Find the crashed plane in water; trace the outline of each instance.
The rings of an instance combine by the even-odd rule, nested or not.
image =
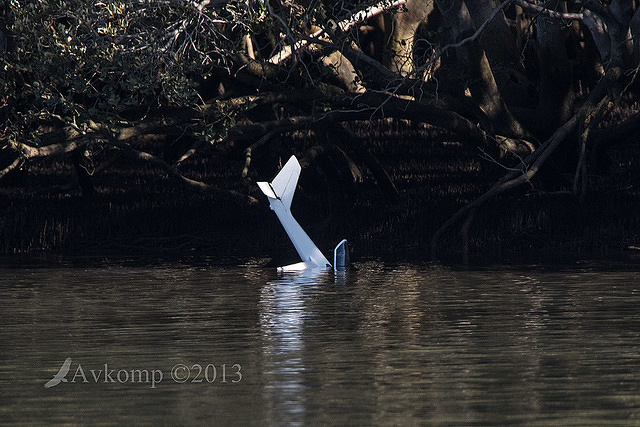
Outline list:
[[[301,170],[301,167],[296,157],[292,156],[271,183],[261,182],[257,183],[262,192],[268,197],[270,207],[276,214],[300,257],[302,262],[278,268],[278,271],[296,271],[308,269],[329,269],[333,267],[313,242],[292,215],[290,208]],[[334,248],[333,265],[334,270],[343,270],[349,265],[349,254],[346,238]]]

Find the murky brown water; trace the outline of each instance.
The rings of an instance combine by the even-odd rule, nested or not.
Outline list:
[[[277,276],[273,271],[257,267],[196,267],[181,265],[166,267],[28,267],[0,269],[0,423],[34,425],[46,423],[95,424],[201,424],[205,425],[390,424],[442,423],[446,424],[587,423],[640,424],[640,270],[628,267],[603,271],[590,268],[457,270],[440,266],[387,266],[376,263],[360,263],[357,270],[341,274]]]

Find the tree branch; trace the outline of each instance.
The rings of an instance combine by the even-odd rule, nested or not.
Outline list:
[[[583,20],[584,17],[582,13],[572,13],[560,12],[550,9],[546,7],[537,5],[525,0],[514,0],[515,3],[519,5],[524,9],[525,9],[554,18],[570,20]]]
[[[506,191],[517,187],[522,184],[530,181],[562,142],[574,131],[578,123],[595,109],[607,95],[608,89],[622,76],[622,71],[618,66],[609,70],[607,74],[593,90],[585,103],[568,121],[555,131],[553,135],[540,147],[524,160],[525,168],[524,172],[518,171],[510,171],[484,194],[462,207],[434,233],[431,242],[431,249],[432,257],[436,256],[438,242],[443,233],[471,210],[483,204],[494,197]]]
[[[578,135],[579,141],[579,159],[576,167],[576,171],[574,176],[573,191],[574,196],[579,194],[581,202],[584,198],[588,180],[587,171],[586,150],[589,139],[589,134],[594,125],[596,125],[601,119],[606,110],[611,104],[610,102],[606,102],[608,98],[604,97],[594,109],[585,116],[584,120],[580,123],[580,127]],[[582,178],[581,186],[579,180],[580,176]]]
[[[491,14],[476,30],[473,34],[460,41],[456,43],[450,44],[443,46],[435,59],[440,57],[449,49],[454,48],[458,48],[477,39],[482,33],[490,22],[509,4],[514,0],[504,0]]]
[[[182,183],[192,188],[203,191],[212,192],[223,196],[230,197],[237,201],[250,204],[254,204],[258,203],[257,199],[250,196],[239,193],[235,191],[223,190],[208,184],[188,178],[178,172],[163,160],[147,152],[136,150],[127,143],[110,138],[106,143],[122,150],[126,155],[135,160],[139,160],[150,164],[162,170]]]
[[[47,145],[38,147],[15,141],[11,142],[10,144],[27,159],[42,157],[48,157],[58,155],[66,154],[74,151],[86,143],[77,139],[74,139],[67,143],[60,143]]]
[[[18,156],[14,161],[2,170],[0,172],[0,179],[4,177],[6,174],[15,169],[21,165],[24,159],[22,156]]]
[[[253,139],[279,128],[289,127],[293,130],[313,126],[324,125],[334,122],[341,122],[359,120],[373,120],[387,118],[402,118],[411,120],[417,123],[427,123],[456,133],[464,139],[472,140],[478,143],[485,143],[487,138],[485,132],[473,123],[456,113],[415,101],[403,99],[385,94],[368,93],[353,99],[353,103],[358,102],[356,109],[348,109],[332,110],[319,117],[307,116],[298,116],[280,120],[240,126],[236,126],[225,141]]]
[[[249,170],[251,164],[253,151],[256,149],[261,147],[271,140],[271,139],[280,134],[291,131],[297,128],[294,126],[285,126],[283,127],[277,128],[270,131],[263,136],[257,141],[247,148],[245,150],[245,164],[242,171],[242,177],[245,178],[248,176]]]
[[[403,5],[408,1],[406,0],[396,0],[392,3],[388,4],[384,1],[357,12],[350,17],[334,25],[342,31],[346,31],[358,23],[371,18],[381,13],[386,10]],[[309,38],[297,41],[293,44],[287,45],[269,59],[268,62],[275,65],[279,64],[289,58],[295,52],[309,43],[310,39],[319,39],[324,36],[329,35],[325,29],[319,29],[310,35]],[[282,22],[281,18],[276,17]]]

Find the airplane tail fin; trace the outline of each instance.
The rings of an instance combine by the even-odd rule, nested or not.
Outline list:
[[[344,239],[334,248],[334,263],[333,265],[335,270],[343,270],[348,267],[350,262],[348,244],[346,239]]]
[[[291,156],[285,165],[276,176],[271,183],[265,182],[258,182],[257,184],[262,191],[269,199],[270,203],[272,203],[276,200],[280,200],[286,209],[289,211],[293,197],[301,170],[300,164],[295,156]]]
[[[295,156],[291,157],[271,182],[261,182],[257,183],[262,192],[268,197],[271,209],[275,212],[303,262],[282,268],[285,271],[299,270],[309,268],[331,268],[331,265],[321,252],[293,217],[290,210],[291,205],[301,171],[301,167]],[[342,240],[334,250],[334,269],[343,270],[349,266],[349,253],[346,240]]]

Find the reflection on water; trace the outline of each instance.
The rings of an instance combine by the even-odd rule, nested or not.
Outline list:
[[[6,268],[0,271],[0,326],[0,420],[12,424],[70,423],[221,424],[416,424],[421,422],[455,424],[573,423],[637,423],[640,412],[640,273],[629,268],[607,271],[574,268],[561,270],[528,269],[459,270],[438,266],[387,266],[376,263],[360,263],[356,269],[337,276],[332,273],[283,275],[257,267],[110,267]],[[49,389],[43,388],[69,356],[72,360],[67,380]],[[152,383],[137,375],[145,371],[162,373],[162,380]]]
[[[265,368],[265,400],[275,402],[270,408],[273,412],[282,411],[283,416],[298,420],[305,414],[303,376],[305,369],[303,357],[304,349],[303,324],[313,314],[305,310],[305,296],[318,288],[317,280],[322,273],[301,272],[281,279],[267,282],[262,289],[259,307],[261,329],[263,340],[262,346]],[[270,413],[269,418],[275,417],[276,413]]]
[[[265,402],[269,402],[268,419],[285,421],[290,424],[302,423],[305,419],[306,411],[306,393],[309,389],[305,373],[310,371],[315,367],[306,365],[305,326],[310,327],[318,322],[318,313],[312,304],[314,299],[321,298],[327,290],[327,285],[331,289],[332,285],[344,286],[347,272],[330,272],[318,270],[311,270],[292,274],[285,274],[274,280],[268,281],[262,288],[259,308],[262,339],[262,353],[264,360],[264,386]]]

